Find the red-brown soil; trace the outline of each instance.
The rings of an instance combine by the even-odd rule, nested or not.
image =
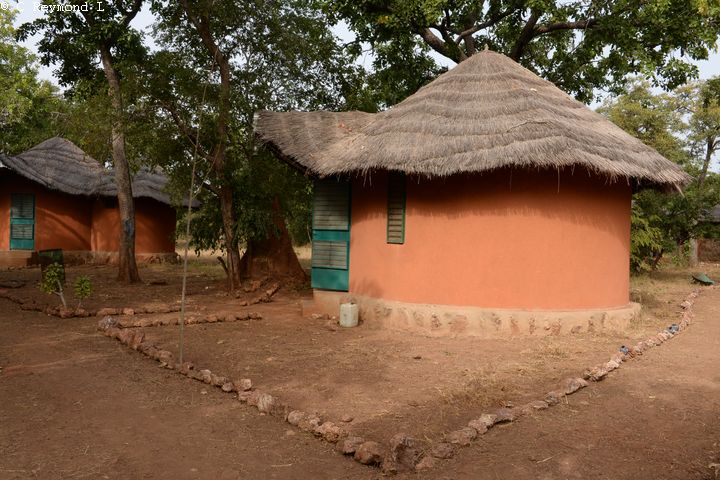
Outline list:
[[[0,344],[0,478],[324,478],[373,478],[379,473],[334,454],[330,446],[296,430],[276,418],[261,416],[228,395],[158,367],[156,363],[95,333],[96,318],[63,320],[20,310],[17,305],[1,299]],[[350,429],[381,441],[399,431],[434,440],[487,409],[541,397],[560,380],[608,358],[621,343],[628,343],[677,320],[679,300],[691,289],[685,270],[668,271],[635,281],[633,296],[645,303],[647,315],[624,335],[587,335],[509,340],[436,339],[361,328],[331,331],[322,320],[301,319],[298,304],[303,292],[280,292],[273,303],[241,308],[237,299],[225,295],[216,270],[197,265],[190,280],[191,313],[258,310],[265,318],[255,321],[187,326],[186,356],[197,365],[234,378],[250,377],[257,387],[274,394],[297,408],[316,410],[335,421],[347,413],[355,417]],[[452,460],[441,462],[426,478],[713,478],[708,465],[720,462],[720,378],[717,372],[720,341],[720,290],[706,290],[696,304],[697,320],[683,335],[623,366],[606,380],[568,398],[569,403],[490,431]],[[112,268],[81,267],[68,269],[68,275],[90,274],[96,286],[96,297],[88,306],[135,307],[154,302],[173,303],[179,296],[177,266],[151,266],[142,270],[143,279],[166,280],[169,285],[114,286]],[[175,351],[177,327],[145,328],[148,337]],[[55,301],[29,285],[13,293],[49,303]],[[34,270],[0,272],[0,280],[33,277]]]

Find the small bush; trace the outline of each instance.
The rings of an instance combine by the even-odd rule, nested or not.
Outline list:
[[[68,307],[65,299],[63,290],[64,272],[63,266],[57,263],[53,263],[48,265],[44,272],[40,286],[41,290],[49,294],[55,294],[59,296],[64,307]]]
[[[80,308],[82,301],[89,297],[92,293],[93,289],[91,280],[86,276],[79,276],[74,283],[74,292],[75,296],[78,300],[78,308]]]

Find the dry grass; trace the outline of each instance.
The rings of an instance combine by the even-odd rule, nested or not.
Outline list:
[[[507,377],[499,372],[494,366],[487,367],[472,371],[467,369],[460,373],[467,380],[462,388],[451,391],[445,391],[438,388],[438,394],[442,399],[444,404],[451,406],[463,406],[469,404],[488,406],[503,406],[511,399],[517,397],[518,391],[516,386],[507,382]]]
[[[685,295],[693,289],[700,286],[692,281],[692,274],[696,272],[704,272],[712,279],[720,280],[720,265],[716,264],[702,263],[696,267],[664,266],[660,269],[643,275],[633,276],[631,280],[630,292],[632,300],[642,304],[642,314],[630,326],[630,333],[642,333],[663,328],[674,322],[680,309],[679,304]]]

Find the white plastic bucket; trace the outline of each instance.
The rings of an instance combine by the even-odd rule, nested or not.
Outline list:
[[[356,327],[358,324],[358,305],[353,303],[344,303],[340,305],[340,315],[339,322],[340,326],[345,327]]]

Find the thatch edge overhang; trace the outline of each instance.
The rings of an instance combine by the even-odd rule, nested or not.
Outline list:
[[[680,189],[692,179],[678,166],[553,85],[508,58],[493,52],[480,52],[430,83],[391,109],[375,114],[364,113],[361,124],[355,125],[341,135],[322,135],[326,132],[337,132],[338,122],[349,126],[355,112],[341,112],[332,117],[330,112],[257,112],[255,123],[255,135],[281,159],[310,176],[358,175],[365,176],[376,170],[399,171],[424,177],[440,177],[457,174],[490,172],[502,168],[525,168],[560,169],[581,167],[614,181],[627,181],[636,190],[651,188],[673,191]]]
[[[359,111],[337,112],[324,111],[304,112],[295,111],[289,112],[276,112],[264,110],[255,112],[253,119],[253,128],[256,140],[277,157],[304,175],[310,177],[332,176],[336,174],[321,175],[317,168],[320,153],[336,142],[350,135],[374,119],[374,114]]]
[[[96,197],[117,197],[117,192],[113,172],[105,170],[100,164],[69,140],[58,137],[53,137],[16,156],[0,156],[0,161],[4,168],[40,185],[51,190],[75,196]],[[132,180],[133,198],[149,198],[172,207],[178,207],[164,190],[168,178],[162,174],[145,170],[141,170],[134,175]],[[198,200],[193,200],[193,207],[201,206]],[[187,206],[188,202],[185,198],[180,206]]]

